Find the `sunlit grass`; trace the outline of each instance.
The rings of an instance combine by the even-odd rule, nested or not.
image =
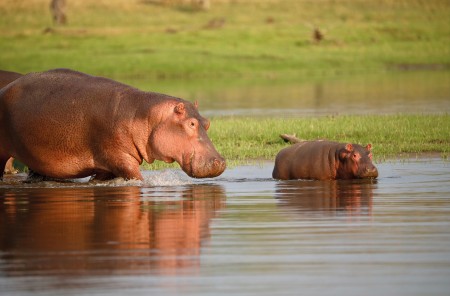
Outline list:
[[[47,0],[31,0],[27,1],[4,1],[0,3],[0,51],[2,55],[0,68],[24,73],[63,67],[122,80],[132,77],[142,77],[149,80],[216,79],[239,77],[282,78],[298,76],[302,78],[319,75],[339,75],[344,72],[363,73],[395,69],[404,65],[433,65],[447,69],[450,64],[450,27],[448,23],[450,7],[445,0],[373,1],[301,1],[267,0],[213,1],[210,11],[188,10],[175,5],[170,6],[149,4],[156,1],[125,1],[119,0],[105,1],[91,0],[67,1],[68,26],[54,27],[52,23]],[[324,39],[320,42],[314,42],[312,32],[315,27],[324,33]]]

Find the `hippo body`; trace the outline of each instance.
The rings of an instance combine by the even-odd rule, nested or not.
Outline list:
[[[4,87],[13,81],[23,76],[22,74],[14,72],[8,71],[0,70],[0,89]]]
[[[97,77],[66,69],[56,69],[45,72],[28,74],[16,80],[0,91],[0,142],[5,144],[0,146],[0,167],[3,167],[10,156],[17,158],[37,174],[58,179],[78,178],[96,175],[94,179],[103,180],[119,177],[143,180],[139,167],[143,160],[151,164],[156,159],[168,162],[176,161],[189,176],[200,178],[219,176],[225,169],[225,161],[215,149],[206,132],[209,127],[209,121],[199,115],[196,105],[181,99],[155,93],[142,91],[109,79]]]
[[[23,76],[22,74],[14,72],[0,70],[0,89],[4,87],[13,81]],[[11,173],[15,173],[18,171],[14,168],[13,163],[13,159],[11,158],[7,161],[6,165],[4,169],[4,173],[11,174]],[[0,167],[0,170],[4,168]]]
[[[276,157],[274,169],[272,174],[273,178],[282,180],[297,179],[331,180],[340,179],[375,178],[378,176],[378,171],[372,162],[371,145],[369,144],[365,147],[355,144],[348,144],[322,140],[316,141],[301,141],[281,150]]]

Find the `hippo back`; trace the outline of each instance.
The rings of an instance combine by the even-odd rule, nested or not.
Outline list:
[[[0,88],[2,88],[4,87],[13,81],[23,76],[22,74],[14,72],[0,70]]]
[[[275,165],[273,173],[273,177],[277,179],[316,179],[320,180],[333,179],[335,178],[335,168],[336,164],[335,151],[339,149],[342,144],[336,142],[326,141],[303,141],[283,149],[279,153],[276,158]]]

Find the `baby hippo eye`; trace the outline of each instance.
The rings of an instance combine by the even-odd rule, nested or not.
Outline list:
[[[195,128],[196,124],[195,121],[190,121],[189,125],[191,128]]]

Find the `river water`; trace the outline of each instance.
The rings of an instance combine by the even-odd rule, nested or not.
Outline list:
[[[202,180],[190,179],[181,170],[145,171],[144,183],[116,181],[108,183],[92,184],[83,179],[73,183],[46,182],[36,185],[20,184],[25,175],[8,176],[0,185],[0,295],[322,295],[449,295],[450,285],[450,162],[437,158],[385,162],[377,164],[381,178],[375,181],[276,181],[271,178],[272,162],[231,168],[218,178]]]
[[[93,184],[84,179],[71,183],[46,182],[37,184],[23,184],[24,174],[8,176],[0,184],[0,295],[234,295],[450,295],[450,161],[439,158],[427,158],[377,163],[380,177],[375,181],[276,181],[271,178],[272,162],[229,168],[219,178],[202,180],[190,179],[180,169],[144,172],[145,182],[126,182],[122,180]],[[142,89],[162,92],[200,102],[201,114],[208,117],[225,115],[278,116],[316,116],[342,114],[428,113],[450,113],[450,88],[448,72],[413,73],[352,77],[285,84],[278,82],[207,83],[203,85],[153,83],[142,81],[127,82]]]
[[[279,81],[275,80],[261,81],[219,81],[214,80],[191,84],[181,83],[177,85],[170,83],[133,80],[128,82],[141,89],[166,93],[184,98],[191,101],[199,100],[201,114],[208,117],[215,116],[280,116],[285,117],[308,116],[318,116],[344,114],[384,114],[407,113],[450,113],[450,71],[431,71],[427,72],[413,71],[411,72],[390,72],[374,75],[344,75],[337,77],[318,79],[311,77],[294,81]]]

